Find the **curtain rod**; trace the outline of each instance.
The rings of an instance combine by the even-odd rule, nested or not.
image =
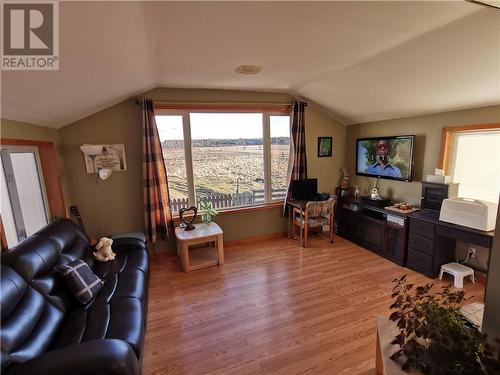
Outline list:
[[[210,106],[216,105],[225,106],[231,106],[229,105],[240,106],[292,106],[294,103],[285,102],[281,102],[272,103],[268,102],[264,103],[260,102],[170,102],[154,101],[153,99],[153,103],[160,105],[166,105],[173,106],[171,105],[188,106],[198,106],[196,105],[203,106],[203,105]],[[137,98],[133,100],[137,104],[142,104],[146,98]],[[308,102],[303,102],[306,107]]]

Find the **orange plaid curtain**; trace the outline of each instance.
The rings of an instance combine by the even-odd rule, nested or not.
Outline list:
[[[146,236],[154,244],[157,240],[158,233],[163,238],[168,238],[173,227],[173,223],[170,205],[168,185],[166,170],[161,144],[156,123],[153,102],[148,99],[143,101],[143,165],[144,197]]]
[[[307,173],[306,145],[305,138],[305,108],[307,104],[303,102],[294,102],[292,110],[291,117],[290,152],[288,165],[287,188],[287,194],[283,209],[285,215],[287,206],[286,201],[290,198],[290,193],[291,182],[296,180],[307,179]]]

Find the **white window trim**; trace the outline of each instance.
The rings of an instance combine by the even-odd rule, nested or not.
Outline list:
[[[440,161],[440,167],[444,170],[446,175],[455,175],[454,156],[456,152],[455,137],[458,135],[462,134],[481,133],[500,130],[500,123],[490,123],[486,124],[445,127],[442,130],[441,144]]]
[[[244,111],[240,107],[236,110],[230,110],[226,108],[220,110],[192,109],[185,110],[160,108],[155,110],[155,116],[181,116],[183,125],[184,149],[187,185],[188,189],[188,198],[189,204],[197,206],[196,197],[196,189],[194,181],[194,174],[192,154],[192,147],[190,113],[261,113],[263,117],[262,125],[263,127],[263,147],[264,179],[264,203],[253,204],[251,205],[233,206],[225,208],[219,208],[218,211],[230,211],[247,210],[253,207],[260,207],[268,205],[272,207],[279,203],[284,202],[284,199],[272,199],[272,184],[271,161],[271,127],[270,120],[271,116],[287,116],[291,118],[290,114],[286,114],[283,112],[278,112],[271,110],[267,111],[264,109],[260,111],[252,110]],[[291,122],[290,125],[290,140],[291,138]]]

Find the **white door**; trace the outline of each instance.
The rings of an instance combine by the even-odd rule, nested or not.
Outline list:
[[[0,177],[1,200],[0,211],[8,247],[12,247],[47,224],[49,219],[48,208],[37,147],[15,146],[2,146],[0,153],[1,157],[0,166],[1,170]]]

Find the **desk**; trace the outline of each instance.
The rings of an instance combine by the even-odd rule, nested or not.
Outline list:
[[[423,210],[409,215],[410,220],[408,246],[408,251],[407,266],[432,278],[437,278],[439,271],[441,265],[455,260],[455,251],[456,239],[465,242],[490,249],[488,260],[488,266],[490,261],[492,242],[493,244],[494,231],[486,232],[458,225],[445,222],[439,220],[439,211]]]

